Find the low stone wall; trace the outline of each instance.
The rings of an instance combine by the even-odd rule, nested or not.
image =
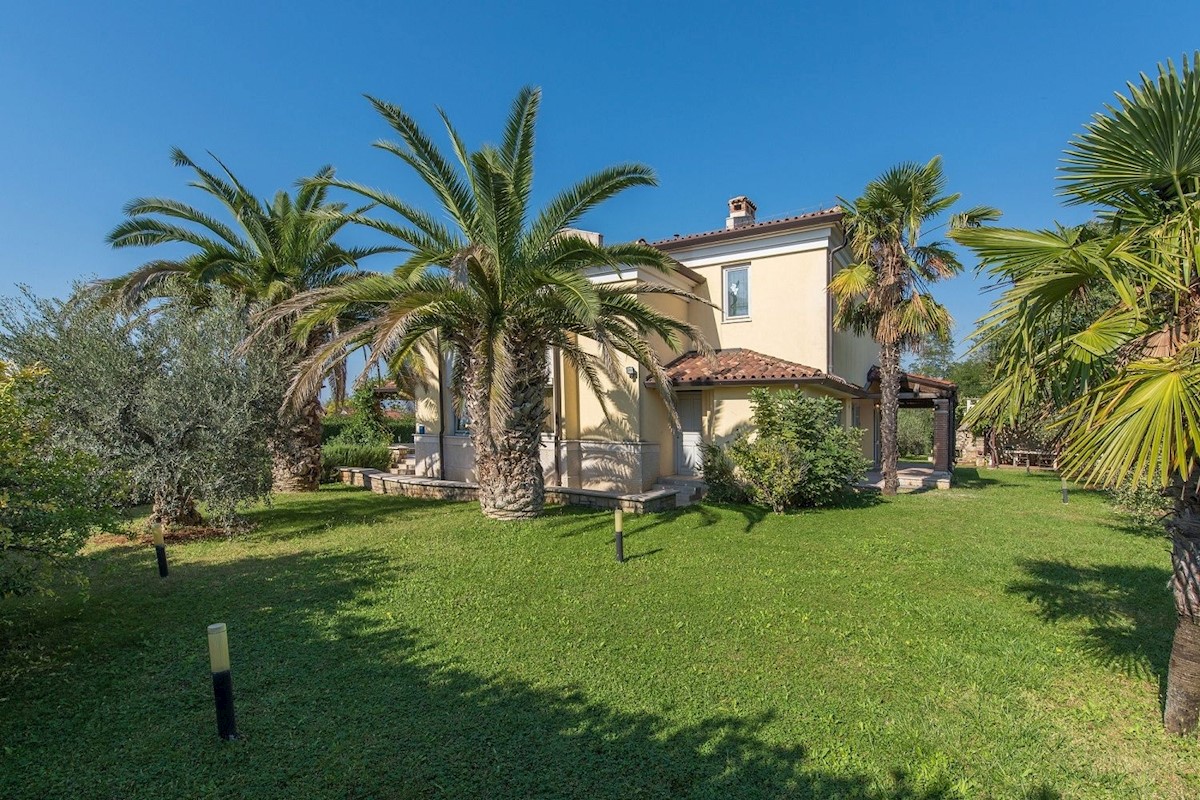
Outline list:
[[[342,467],[340,471],[343,483],[368,489],[377,494],[396,495],[422,499],[432,499],[462,501],[478,500],[478,489],[474,484],[412,476],[405,476],[382,472],[368,468]]]
[[[341,482],[354,486],[365,488],[377,494],[396,495],[413,498],[464,501],[478,500],[478,486],[472,483],[441,480],[415,476],[402,476],[367,468],[340,467]],[[674,509],[677,505],[678,489],[664,489],[632,494],[619,494],[583,489],[546,486],[546,505],[576,505],[607,509],[620,509],[633,513],[649,513]]]
[[[680,491],[676,489],[655,490],[639,493],[618,494],[592,490],[562,487],[546,486],[546,504],[551,505],[576,505],[607,509],[618,509],[634,513],[650,513],[674,509],[678,506],[677,497]]]

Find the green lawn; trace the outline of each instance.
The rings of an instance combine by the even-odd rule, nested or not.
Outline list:
[[[89,556],[90,592],[0,605],[0,798],[331,797],[505,797],[1194,798],[1200,796],[1200,745],[1168,738],[1159,728],[1160,699],[1173,621],[1165,541],[1124,527],[1097,495],[1078,491],[1064,507],[1053,476],[964,470],[958,490],[911,495],[856,508],[778,517],[749,509],[702,507],[626,520],[628,564],[613,562],[610,515],[562,509],[531,525],[486,523],[474,505],[406,501],[339,487],[254,512],[259,529],[232,541],[204,541],[170,547],[171,577],[158,579],[151,547],[116,542],[95,546]],[[217,742],[208,675],[205,625],[228,622],[241,741]]]

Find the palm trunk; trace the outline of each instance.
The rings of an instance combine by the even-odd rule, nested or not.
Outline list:
[[[284,408],[281,412],[280,429],[271,441],[273,464],[273,492],[301,492],[316,491],[319,487],[321,471],[321,451],[322,429],[320,404],[318,397],[314,396],[303,403],[298,409]]]
[[[546,413],[545,400],[546,368],[543,348],[534,348],[517,363],[530,364],[530,368],[512,388],[508,407],[500,420],[488,424],[488,386],[473,386],[468,389],[467,404],[471,422],[471,436],[476,458],[476,472],[481,510],[489,518],[504,520],[530,519],[538,516],[543,509],[545,497],[544,477],[540,457],[541,432]]]
[[[1179,490],[1175,517],[1167,523],[1172,539],[1172,586],[1177,614],[1177,623],[1168,668],[1164,710],[1164,725],[1170,733],[1185,735],[1195,731],[1200,721],[1200,496],[1197,492],[1198,473],[1191,476]]]
[[[900,347],[894,344],[883,344],[881,348],[880,363],[880,388],[881,392],[880,409],[881,469],[883,476],[882,494],[887,495],[894,495],[898,493],[899,483],[897,469],[898,457],[897,421],[899,404],[900,366]]]

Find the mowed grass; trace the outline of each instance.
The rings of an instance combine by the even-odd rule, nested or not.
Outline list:
[[[0,604],[0,798],[806,797],[887,798],[1200,798],[1200,745],[1161,733],[1161,695],[1173,624],[1166,541],[1125,527],[1097,494],[1077,491],[1064,507],[1053,476],[963,470],[959,489],[900,497],[855,508],[783,516],[708,506],[626,519],[626,565],[614,563],[610,514],[567,509],[526,525],[482,520],[476,505],[407,501],[340,487],[283,499],[253,514],[258,530],[236,538],[172,546],[170,578],[159,580],[149,546],[111,541],[91,549],[89,593]],[[240,741],[217,741],[207,660],[205,625],[229,623]]]

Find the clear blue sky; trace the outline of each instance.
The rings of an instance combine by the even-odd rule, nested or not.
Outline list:
[[[361,96],[367,92],[401,104],[432,127],[437,104],[445,107],[472,144],[497,137],[512,95],[526,83],[544,87],[537,180],[543,195],[588,171],[619,161],[641,160],[658,170],[661,186],[622,196],[585,223],[613,239],[656,238],[722,226],[727,197],[746,193],[756,201],[761,219],[829,205],[896,162],[943,155],[951,184],[969,202],[1000,206],[1009,225],[1030,226],[1085,219],[1085,209],[1062,209],[1054,195],[1055,161],[1070,136],[1128,80],[1200,45],[1200,2],[1188,1],[821,3],[684,2],[524,3],[58,3],[9,2],[0,27],[0,295],[24,281],[41,294],[62,294],[78,275],[118,275],[149,257],[146,251],[111,252],[102,241],[130,197],[159,194],[188,200],[187,175],[167,162],[169,147],[215,152],[258,192],[268,194],[329,162],[344,176],[428,202],[398,161],[368,145],[388,132]],[[988,304],[970,273],[940,289],[964,337]]]

